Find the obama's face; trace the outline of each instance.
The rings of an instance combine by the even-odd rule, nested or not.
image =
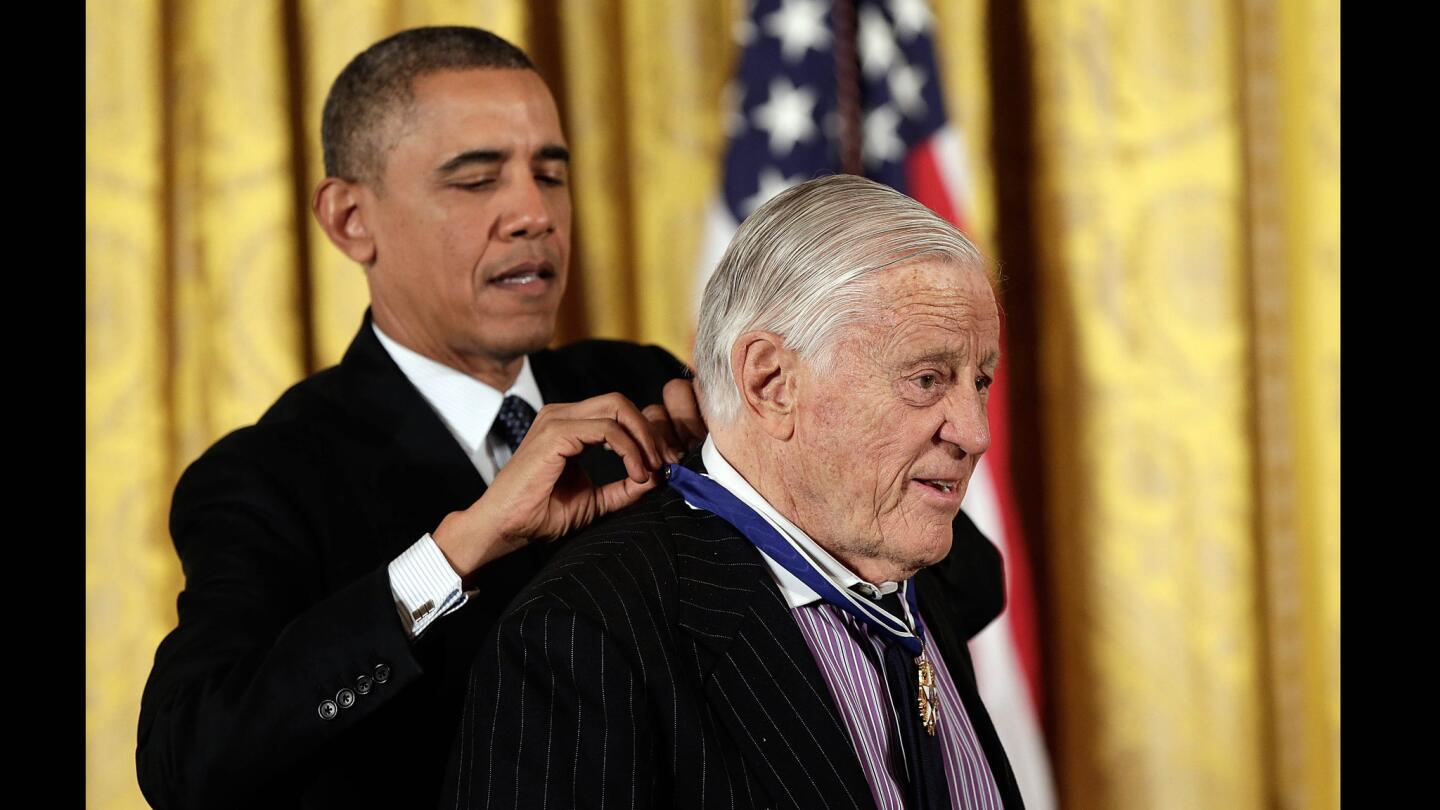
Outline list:
[[[400,112],[379,182],[361,187],[364,222],[373,241],[374,256],[367,269],[375,318],[380,327],[419,353],[461,369],[512,361],[546,346],[553,336],[558,307],[566,285],[570,247],[571,208],[568,152],[554,100],[542,79],[531,70],[468,69],[430,73],[413,81],[413,101]]]

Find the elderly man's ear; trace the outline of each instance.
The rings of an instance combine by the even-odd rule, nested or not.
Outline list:
[[[742,334],[733,346],[731,360],[732,372],[739,383],[743,409],[749,412],[757,421],[760,428],[773,438],[783,441],[789,440],[794,433],[795,401],[798,364],[799,358],[785,346],[782,337],[770,332],[755,331]]]
[[[360,204],[360,188],[351,182],[333,177],[327,177],[317,187],[312,200],[312,210],[317,221],[328,237],[340,250],[357,263],[367,266],[374,261],[376,250],[373,236],[366,224]]]

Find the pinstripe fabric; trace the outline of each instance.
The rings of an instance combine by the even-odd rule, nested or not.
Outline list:
[[[707,512],[692,510],[668,487],[574,536],[511,606],[475,662],[440,804],[446,808],[748,808],[867,808],[876,806],[847,730],[803,636],[755,548],[724,521]],[[986,575],[1000,575],[987,556]],[[954,632],[969,635],[970,626],[958,623]]]
[[[877,805],[881,810],[904,809],[904,773],[899,768],[898,744],[881,661],[885,644],[867,627],[847,613],[823,601],[791,609],[797,623],[835,701]],[[937,729],[952,807],[996,810],[1002,806],[996,783],[943,658],[932,646],[931,658],[935,667],[941,695],[941,709]]]

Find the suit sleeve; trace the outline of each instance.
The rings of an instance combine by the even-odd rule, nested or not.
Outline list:
[[[650,716],[642,683],[623,652],[600,626],[551,599],[542,598],[508,615],[480,653],[472,673],[459,731],[450,757],[441,807],[569,808],[654,806],[656,792]]]
[[[420,667],[396,612],[385,566],[365,574],[343,589],[323,596],[323,571],[313,531],[278,470],[221,443],[190,467],[176,488],[170,528],[187,580],[178,602],[178,626],[160,645],[142,700],[136,756],[139,782],[146,799],[156,808],[218,807],[250,803],[260,785],[298,792],[295,781],[311,756],[364,720],[420,675]],[[354,695],[348,707],[343,688]],[[329,719],[327,701],[337,709]]]

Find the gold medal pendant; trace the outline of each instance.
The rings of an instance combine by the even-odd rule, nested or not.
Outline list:
[[[936,732],[936,725],[940,706],[939,695],[934,669],[923,648],[920,655],[915,660],[918,678],[918,706],[920,717],[928,734],[933,737]]]

